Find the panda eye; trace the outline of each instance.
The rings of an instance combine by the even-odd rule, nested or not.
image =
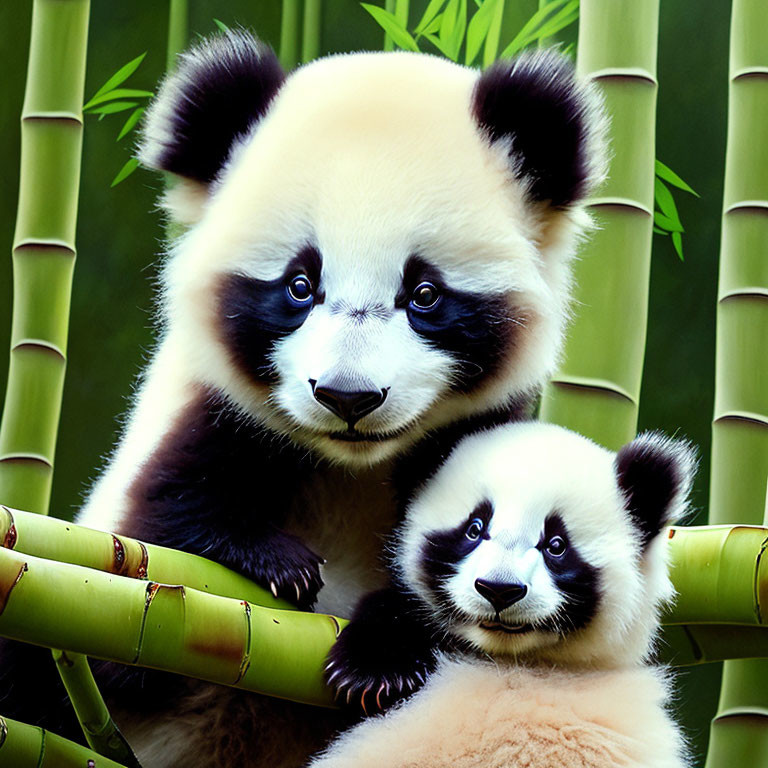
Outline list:
[[[546,546],[546,550],[552,557],[561,557],[565,552],[567,548],[565,540],[560,536],[553,536],[548,542]]]
[[[483,520],[479,518],[473,518],[470,522],[465,532],[466,538],[471,541],[477,541],[483,534],[485,527]]]
[[[423,310],[434,308],[440,299],[440,295],[439,291],[435,285],[429,282],[422,282],[413,291],[411,299],[411,306]]]
[[[287,287],[287,291],[290,298],[295,302],[299,304],[304,305],[311,301],[313,297],[313,289],[312,284],[308,277],[302,273],[293,277],[290,281]]]

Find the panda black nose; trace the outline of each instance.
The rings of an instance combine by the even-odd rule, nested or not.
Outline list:
[[[325,386],[317,386],[315,380],[310,380],[315,398],[318,402],[345,421],[351,429],[356,422],[382,405],[387,396],[388,388],[378,390],[348,391]]]
[[[479,594],[489,602],[490,602],[496,612],[499,613],[508,607],[521,600],[526,594],[528,590],[527,586],[523,584],[511,583],[493,582],[478,578],[475,582],[475,588]]]

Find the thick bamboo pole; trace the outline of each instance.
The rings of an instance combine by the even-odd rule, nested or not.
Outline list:
[[[20,192],[13,251],[14,269],[14,304],[11,335],[11,355],[5,404],[0,429],[0,502],[17,503],[37,513],[48,514],[54,458],[64,380],[70,300],[75,258],[75,240],[83,130],[82,112],[90,0],[34,0],[28,72],[22,116]],[[116,755],[132,758],[131,752],[108,716],[94,741],[84,725],[84,733],[93,747],[111,754],[111,744],[119,744]],[[70,668],[58,666],[70,696],[89,696],[91,688],[83,689],[82,680],[91,674],[84,659],[85,673],[70,677]],[[96,702],[83,700],[75,710],[88,711]]]
[[[177,56],[187,45],[189,36],[188,32],[189,18],[188,0],[170,0],[169,11],[169,19],[167,41],[167,49],[166,70],[170,72],[175,69]]]
[[[302,62],[306,63],[318,57],[320,53],[321,23],[322,21],[322,0],[304,0],[304,14],[302,34]]]
[[[293,610],[290,604],[274,597],[270,591],[217,563],[188,553],[141,542],[137,540],[81,526],[68,522],[8,508],[0,505],[0,546],[36,557],[88,567],[118,575],[170,584],[181,584],[199,590],[226,597],[241,599],[266,607]]]
[[[25,724],[6,718],[0,717],[0,768],[125,768],[125,766],[43,729]]]
[[[713,432],[710,521],[717,523],[759,523],[763,520],[768,467],[768,234],[768,8],[762,0],[734,0],[732,8],[729,74],[729,110],[717,320],[715,401]],[[741,765],[755,765],[768,763],[768,663],[760,661],[733,661],[725,664],[718,712],[712,723],[707,768]]]
[[[598,225],[576,266],[575,318],[566,343],[564,362],[544,391],[540,418],[567,426],[615,450],[635,436],[645,343],[652,230],[653,226],[657,37],[659,0],[581,0],[577,67],[580,75],[595,82],[603,96],[611,120],[610,141],[612,156],[607,181],[590,202],[589,210]]]
[[[28,642],[128,664],[154,668],[305,703],[332,706],[331,695],[322,678],[325,659],[345,622],[332,616],[294,611],[275,610],[181,586],[146,582],[0,549],[0,635]]]
[[[282,7],[279,59],[283,68],[287,73],[298,64],[300,0],[283,0]]]
[[[10,363],[4,409],[0,429],[0,501],[37,512],[47,513],[65,370],[69,311],[75,256],[75,234],[83,127],[82,112],[89,6],[89,0],[34,0],[27,84],[22,113],[20,191],[13,250],[15,296],[12,321]]]

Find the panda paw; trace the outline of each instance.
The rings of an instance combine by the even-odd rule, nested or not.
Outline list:
[[[271,532],[252,555],[248,576],[265,587],[277,598],[283,599],[303,610],[311,610],[323,585],[321,566],[326,561],[307,547],[298,537],[276,530]]]
[[[391,607],[391,595],[384,596],[384,591],[368,597],[358,609],[350,624],[343,630],[329,654],[325,669],[325,678],[335,695],[336,700],[343,706],[368,715],[384,711],[421,688],[436,665],[436,655],[432,638],[422,625],[410,621],[401,614],[390,615],[386,609]]]

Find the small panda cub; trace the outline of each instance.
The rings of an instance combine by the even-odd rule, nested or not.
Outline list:
[[[394,539],[390,587],[364,597],[330,655],[326,676],[342,701],[367,713],[383,710],[414,692],[415,696],[384,716],[365,720],[342,736],[311,765],[315,768],[351,766],[531,766],[634,766],[670,768],[686,765],[683,739],[665,709],[668,692],[663,672],[646,664],[659,626],[659,609],[674,594],[667,572],[664,527],[684,514],[696,462],[690,445],[652,433],[643,434],[615,454],[574,433],[553,425],[530,422],[505,425],[464,438],[434,475],[414,495]]]

